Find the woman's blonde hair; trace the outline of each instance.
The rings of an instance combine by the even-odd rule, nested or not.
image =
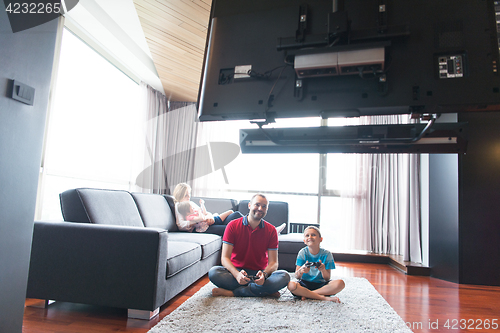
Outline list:
[[[188,191],[192,189],[191,188],[187,183],[179,183],[175,188],[173,192],[174,201],[177,202],[181,202],[181,201],[185,196]]]

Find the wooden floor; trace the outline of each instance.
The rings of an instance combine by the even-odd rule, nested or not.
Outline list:
[[[334,275],[342,277],[363,277],[369,280],[377,290],[397,312],[414,332],[500,332],[500,287],[491,287],[467,285],[461,285],[425,276],[409,276],[386,264],[373,264],[338,262]],[[206,275],[161,308],[160,316],[151,321],[126,319],[126,310],[60,302],[56,302],[45,309],[36,308],[29,306],[25,307],[23,333],[62,333],[115,332],[146,332],[165,316],[171,312],[208,282]],[[27,299],[26,305],[36,304],[39,300]],[[492,324],[497,326],[496,330],[492,329]]]

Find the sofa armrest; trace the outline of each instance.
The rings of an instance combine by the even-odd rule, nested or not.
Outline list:
[[[27,297],[81,303],[145,310],[153,310],[162,304],[166,283],[166,268],[168,232],[162,229],[63,222],[49,222],[35,221],[27,291]]]

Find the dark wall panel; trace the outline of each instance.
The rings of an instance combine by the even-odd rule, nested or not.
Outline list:
[[[460,204],[460,283],[472,284],[500,285],[500,113],[464,113],[459,116],[459,121],[469,121],[469,142],[467,154],[460,156],[460,191],[461,195]]]
[[[20,32],[12,33],[3,0],[0,4],[0,332],[7,332],[11,333],[22,332],[22,325],[34,214],[41,154],[57,30],[57,20]],[[34,106],[21,103],[10,98],[12,87],[12,80],[16,80],[35,88]]]
[[[454,282],[459,282],[459,212],[458,201],[459,196],[458,173],[458,156],[455,154],[436,154],[429,156],[429,264],[431,268],[431,275],[434,277]]]

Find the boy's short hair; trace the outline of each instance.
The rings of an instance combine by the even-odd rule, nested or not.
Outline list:
[[[190,201],[185,201],[177,203],[177,209],[179,213],[180,214],[185,217],[190,214],[191,208],[191,206]]]
[[[321,232],[319,228],[315,226],[309,226],[305,228],[304,231],[304,235],[305,233],[308,229],[312,229],[318,232],[319,237],[323,237],[321,236]]]

